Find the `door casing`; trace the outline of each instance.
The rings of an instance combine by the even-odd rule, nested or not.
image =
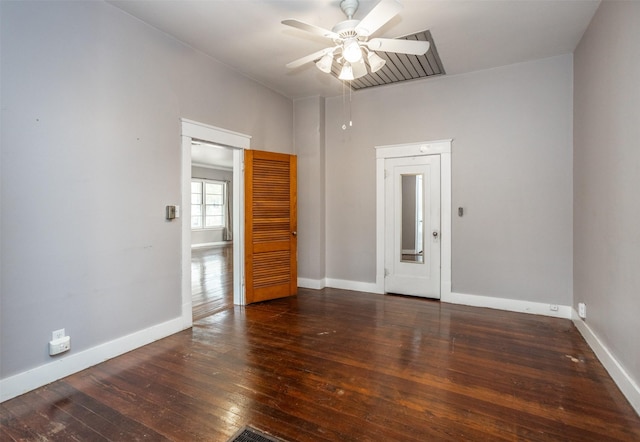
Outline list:
[[[407,144],[376,146],[376,281],[375,285],[377,293],[385,294],[385,159],[431,155],[440,155],[441,197],[441,224],[440,228],[441,256],[440,293],[441,300],[451,296],[451,220],[452,212],[451,189],[451,155],[452,139]]]
[[[181,168],[182,208],[180,217],[181,227],[181,280],[182,320],[185,327],[192,326],[191,259],[190,193],[191,173],[191,146],[194,139],[222,145],[233,149],[233,270],[234,305],[245,305],[244,276],[244,211],[244,182],[243,169],[244,149],[250,149],[251,136],[234,132],[186,119],[181,119]]]

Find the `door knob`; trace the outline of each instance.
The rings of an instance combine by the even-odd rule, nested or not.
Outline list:
[[[295,236],[297,236],[297,231],[292,231],[292,235]]]
[[[438,232],[436,231],[435,230],[432,234],[434,238],[437,238],[438,236]]]

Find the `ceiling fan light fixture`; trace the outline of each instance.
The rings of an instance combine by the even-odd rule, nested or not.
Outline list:
[[[344,42],[343,48],[343,56],[348,62],[353,63],[360,61],[362,58],[362,50],[356,38],[352,38]]]
[[[354,80],[354,76],[352,67],[350,63],[346,62],[345,62],[338,78],[341,80]]]
[[[351,66],[353,74],[354,79],[357,79],[366,75],[367,75],[367,68],[364,59],[361,59],[359,62],[355,63],[351,63]]]
[[[332,66],[333,62],[333,52],[326,54],[316,63],[316,65],[320,71],[327,73],[330,73],[331,71]]]
[[[379,56],[375,53],[375,52],[371,51],[368,54],[368,60],[370,67],[371,73],[375,73],[379,70],[385,65],[386,61]]]

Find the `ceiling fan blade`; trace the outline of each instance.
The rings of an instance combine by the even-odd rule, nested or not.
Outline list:
[[[424,55],[429,50],[430,44],[428,41],[409,40],[401,39],[376,38],[364,43],[371,51],[378,51],[400,53],[415,55]]]
[[[340,37],[337,33],[311,24],[306,23],[296,19],[286,19],[281,22],[282,24],[296,28],[308,32],[328,38],[335,39]]]
[[[403,6],[396,0],[381,0],[360,22],[356,27],[356,32],[359,36],[368,37],[374,33],[402,10]]]
[[[326,48],[306,56],[291,62],[286,65],[287,68],[291,69],[299,67],[305,64],[319,59],[325,55],[334,51],[336,49],[332,47],[330,48]]]

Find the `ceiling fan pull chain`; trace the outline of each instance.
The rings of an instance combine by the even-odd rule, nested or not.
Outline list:
[[[352,95],[351,80],[345,80],[342,82],[343,98],[343,122],[342,129],[345,130],[349,127],[353,127],[352,116]],[[345,89],[347,86],[348,81],[349,94],[348,109],[348,117],[349,125],[346,124],[347,118],[347,106],[346,93]]]
[[[352,119],[352,94],[351,81],[349,81],[349,126],[351,127],[353,126]]]
[[[343,81],[342,84],[343,105],[343,122],[342,129],[345,130],[346,130],[347,126],[346,125],[346,96],[345,85],[345,81]]]

